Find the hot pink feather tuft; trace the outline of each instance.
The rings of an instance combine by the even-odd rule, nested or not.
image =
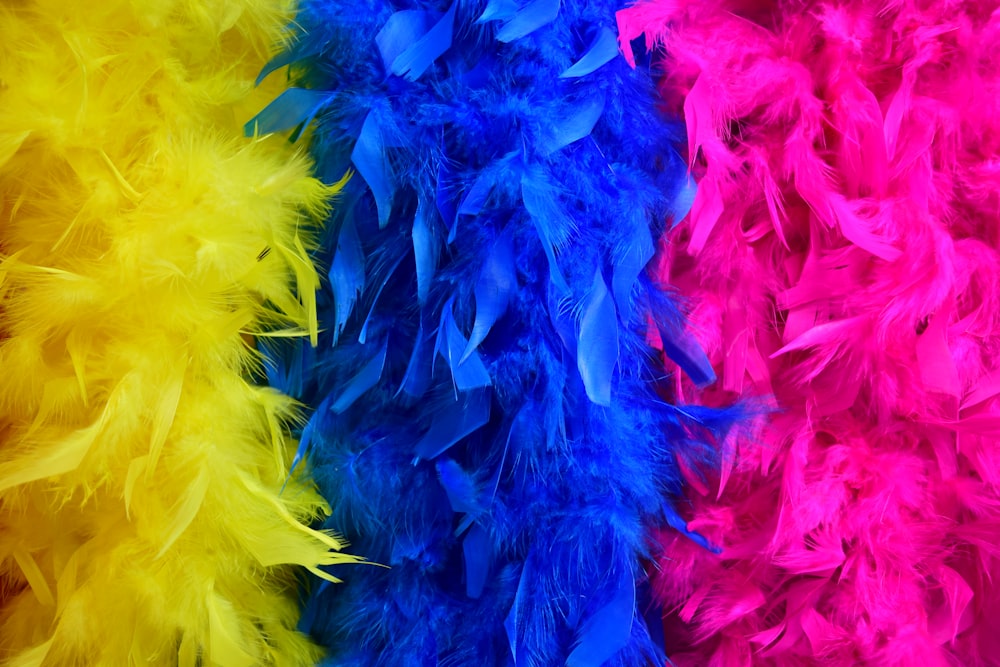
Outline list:
[[[771,404],[769,414],[725,444],[721,465],[706,484],[693,478],[690,525],[724,549],[719,557],[667,531],[653,581],[665,611],[670,657],[680,666],[739,667],[750,665],[897,666],[1000,665],[1000,401],[1000,49],[1000,10],[996,1],[902,0],[804,3],[733,0],[650,0],[619,13],[623,46],[643,34],[662,59],[664,101],[686,117],[692,171],[701,178],[692,211],[670,240],[661,275],[693,298],[692,325],[716,366],[720,381],[699,400],[724,402],[740,397]]]

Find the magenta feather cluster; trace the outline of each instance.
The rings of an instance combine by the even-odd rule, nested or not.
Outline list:
[[[692,324],[720,376],[712,391],[682,390],[712,404],[744,399],[758,405],[760,417],[727,441],[720,471],[689,470],[690,525],[723,549],[717,556],[673,534],[662,534],[663,555],[652,569],[665,618],[668,654],[678,666],[808,665],[935,666],[1000,664],[998,552],[1000,545],[1000,364],[1000,254],[999,13],[996,2],[926,0],[889,2],[652,1],[619,12],[622,42],[644,39],[659,64],[663,102],[686,118],[689,159],[699,187],[690,216],[673,234],[660,273],[693,300]]]

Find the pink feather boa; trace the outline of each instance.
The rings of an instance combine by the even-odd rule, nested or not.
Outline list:
[[[663,555],[652,571],[657,593],[664,606],[670,656],[678,666],[733,667],[748,665],[897,666],[1000,665],[1000,492],[1000,131],[1000,13],[995,2],[956,1],[808,3],[651,0],[618,14],[623,45],[643,34],[662,62],[664,100],[686,116],[693,171],[701,180],[691,215],[676,231],[662,263],[662,277],[692,296],[694,325],[720,376],[710,395],[682,385],[688,398],[721,403],[740,397],[771,403],[769,413],[727,443],[722,469],[703,478],[693,471],[690,524],[724,549],[718,557],[671,532],[662,534]]]

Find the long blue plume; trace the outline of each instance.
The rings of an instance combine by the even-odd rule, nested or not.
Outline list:
[[[334,510],[327,527],[345,534],[357,552],[384,566],[338,572],[346,584],[313,587],[305,603],[302,627],[331,649],[330,665],[553,666],[641,665],[663,659],[640,609],[647,595],[642,569],[653,526],[686,526],[671,504],[682,488],[675,452],[708,458],[729,414],[673,407],[660,355],[645,343],[652,325],[666,350],[698,383],[715,380],[705,356],[686,335],[675,302],[649,279],[648,266],[672,216],[688,208],[692,188],[679,154],[678,124],[660,114],[649,71],[633,70],[616,52],[614,0],[305,0],[295,23],[298,38],[264,72],[289,66],[294,87],[248,124],[248,131],[291,131],[308,139],[321,176],[330,181],[355,172],[324,231],[320,346],[272,347],[271,381],[317,409],[303,431],[301,453]]]

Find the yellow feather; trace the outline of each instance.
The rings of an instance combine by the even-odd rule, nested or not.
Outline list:
[[[163,539],[157,558],[161,558],[193,521],[201,509],[204,499],[209,487],[210,478],[205,470],[201,470],[196,478],[184,492],[180,500],[170,511],[172,518],[166,535]],[[280,562],[264,563],[267,565],[280,564]]]
[[[294,400],[248,381],[264,362],[246,336],[318,336],[315,295],[320,281],[309,258],[311,221],[325,214],[341,184],[327,186],[310,176],[311,164],[280,137],[242,137],[242,123],[279,92],[280,76],[255,89],[254,80],[293,15],[287,0],[109,0],[88,3],[59,0],[0,2],[0,360],[0,661],[4,666],[55,665],[314,666],[322,652],[297,630],[296,581],[306,570],[335,581],[322,567],[360,561],[337,536],[309,527],[330,510],[309,481],[288,471],[296,448],[289,431],[301,418]]]
[[[6,133],[0,137],[0,168],[15,155],[30,134],[30,130],[27,131]]]
[[[22,547],[15,547],[13,551],[13,557],[23,573],[29,586],[40,604],[44,606],[53,606],[55,603],[52,593],[39,567],[31,555]]]
[[[198,667],[198,644],[196,639],[189,633],[184,635],[178,650],[178,667]]]
[[[67,336],[66,343],[66,350],[70,357],[74,372],[80,391],[80,398],[84,407],[88,406],[89,401],[86,383],[86,361],[91,348],[91,341],[84,333],[78,330],[74,330]]]
[[[53,641],[49,640],[41,644],[21,653],[10,660],[4,662],[5,667],[43,667],[52,645]]]
[[[126,515],[128,516],[137,481],[143,476],[148,466],[149,459],[149,455],[145,455],[134,458],[130,462],[127,471],[123,491],[123,499]]]
[[[213,664],[222,667],[252,667],[256,660],[242,649],[243,641],[240,637],[239,619],[234,611],[232,604],[217,594],[212,594],[209,604],[210,634],[210,648],[209,659]]]
[[[57,585],[57,616],[62,614],[65,609],[66,603],[71,598],[72,591],[76,589],[80,555],[80,551],[74,551],[58,576]]]
[[[150,483],[162,450],[174,421],[184,385],[184,377],[187,366],[185,362],[179,362],[172,368],[161,389],[162,394],[154,416],[151,441],[145,473],[147,483]]]
[[[101,429],[101,423],[95,423],[50,443],[30,449],[26,453],[0,464],[0,493],[21,485],[71,472],[81,463],[95,441]]]

